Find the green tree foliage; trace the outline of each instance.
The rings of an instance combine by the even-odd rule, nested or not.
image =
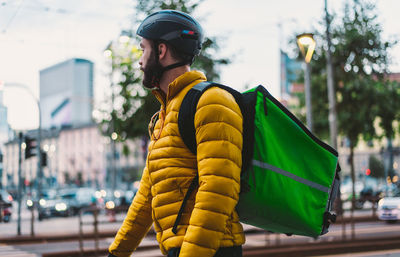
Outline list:
[[[396,130],[394,126],[394,121],[398,119],[400,114],[399,112],[400,108],[400,86],[399,82],[393,81],[381,81],[376,84],[376,95],[379,100],[378,102],[377,115],[380,118],[379,122],[379,126],[383,129],[383,134],[379,137],[385,137],[389,139],[393,139],[395,135]]]
[[[170,9],[173,10],[178,10],[189,14],[193,12],[199,5],[204,0],[172,0],[168,1],[162,0],[137,0],[137,4],[136,9],[138,12],[142,17],[140,18],[144,18],[143,15],[145,16],[157,11],[162,10]]]
[[[349,139],[350,143],[350,170],[353,183],[354,182],[356,178],[354,164],[354,149],[357,145],[360,136],[369,141],[376,136],[374,122],[378,115],[383,99],[379,97],[378,91],[380,83],[384,83],[384,78],[389,61],[388,56],[388,49],[393,45],[382,38],[382,28],[377,19],[377,13],[376,6],[372,3],[362,0],[354,0],[350,3],[346,3],[342,23],[335,27],[332,34],[336,41],[334,47],[333,59],[336,67],[335,72],[337,99],[337,107],[339,130],[341,134]],[[382,91],[385,95],[390,94],[385,85]],[[355,204],[353,200],[352,205],[352,210],[354,210]],[[353,185],[353,196],[355,193],[355,186]]]
[[[372,155],[369,158],[369,168],[371,171],[370,177],[371,176],[377,178],[384,178],[385,176],[384,167],[382,162],[376,157]]]
[[[116,141],[124,141],[130,138],[134,138],[140,135],[146,135],[147,131],[147,125],[142,127],[142,124],[147,124],[149,120],[148,113],[154,113],[159,109],[159,105],[150,92],[145,90],[141,84],[142,76],[138,62],[141,54],[140,50],[136,47],[137,41],[132,39],[127,42],[122,43],[118,42],[114,42],[108,46],[109,56],[109,60],[111,68],[110,78],[112,90],[111,103],[113,107],[109,116],[107,114],[101,123],[101,129],[104,134],[110,136],[114,131],[117,135]],[[129,154],[129,149],[125,146],[123,149],[124,154]],[[108,109],[103,111],[108,114]]]
[[[342,21],[336,17],[331,28],[332,42],[332,56],[333,60],[339,129],[340,133],[349,139],[352,147],[356,146],[361,135],[368,140],[376,135],[373,123],[378,114],[389,113],[382,108],[398,109],[383,99],[391,96],[393,91],[388,83],[384,82],[384,75],[387,70],[388,61],[388,50],[393,44],[382,39],[382,29],[377,20],[376,9],[372,3],[362,0],[354,0],[345,4]],[[328,132],[328,112],[326,60],[325,31],[317,31],[315,35],[317,42],[317,47],[311,63],[312,67],[312,96],[313,112],[316,133],[325,139]],[[387,117],[393,121],[394,113]],[[381,108],[382,104],[386,104],[386,107]]]
[[[144,90],[141,84],[142,76],[138,62],[140,57],[136,47],[139,43],[139,39],[134,37],[135,33],[133,29],[127,33],[132,37],[128,43],[122,43],[115,42],[109,47],[112,52],[111,58],[113,78],[114,82],[113,90],[115,98],[113,109],[110,114],[101,122],[101,129],[103,133],[110,136],[114,131],[118,136],[117,140],[122,141],[139,137],[148,137],[148,132],[147,128],[151,117],[160,107],[159,103],[149,90]],[[216,38],[205,38],[200,56],[198,56],[191,68],[203,71],[209,80],[219,81],[219,72],[218,67],[230,63],[229,59],[223,58],[215,58],[218,47]],[[167,9],[172,9],[182,11],[191,14],[203,0],[192,1],[190,0],[173,0],[169,1],[153,0],[137,0],[136,11],[136,19],[138,24],[148,15],[156,11]],[[125,154],[130,153],[126,146],[124,149]]]
[[[377,19],[377,8],[372,2],[364,0],[350,0],[345,3],[343,15],[340,19],[336,16],[332,23],[331,30],[332,46],[331,50],[334,70],[338,130],[340,134],[348,139],[350,143],[350,161],[352,180],[355,181],[354,160],[354,149],[361,137],[368,141],[377,136],[374,126],[374,122],[377,117],[381,117],[381,125],[385,132],[385,136],[393,135],[392,128],[393,120],[399,110],[391,96],[394,90],[384,79],[389,61],[388,50],[395,42],[385,41],[382,37],[382,28]],[[317,47],[311,63],[312,67],[312,94],[313,114],[316,134],[325,138],[328,133],[328,103],[327,90],[326,51],[327,46],[326,41],[325,31],[314,33],[317,40]]]
[[[393,163],[394,155],[393,150],[392,141],[395,136],[396,130],[397,130],[394,126],[395,122],[393,121],[399,120],[400,112],[400,84],[395,81],[382,81],[376,85],[376,95],[379,100],[377,103],[377,115],[379,118],[379,125],[382,129],[383,133],[377,136],[380,138],[386,138],[388,143],[387,144],[387,148],[389,160],[388,171],[388,175],[392,177],[394,176]]]
[[[382,29],[377,20],[376,9],[372,3],[362,0],[352,0],[344,6],[344,14],[341,20],[336,17],[331,28],[332,46],[332,53],[337,101],[337,108],[340,133],[350,139],[355,148],[358,142],[359,136],[363,135],[366,139],[371,139],[375,134],[373,122],[377,116],[381,117],[386,114],[388,121],[385,122],[391,124],[399,108],[395,104],[397,98],[393,93],[395,87],[383,79],[389,62],[388,55],[388,50],[396,42],[389,42],[382,39]],[[317,46],[311,63],[312,67],[312,96],[313,114],[316,134],[326,139],[329,132],[328,121],[327,77],[326,66],[326,44],[325,31],[315,31]],[[390,128],[387,126],[382,128],[390,134]],[[387,97],[394,99],[389,102],[385,100]]]
[[[367,140],[370,140],[377,135],[374,126],[374,121],[380,110],[382,98],[378,97],[378,89],[380,84],[383,83],[384,75],[387,71],[388,59],[388,50],[393,44],[382,39],[382,29],[377,20],[376,9],[375,5],[366,1],[360,0],[355,0],[346,4],[344,10],[343,23],[335,27],[333,31],[333,37],[336,41],[333,56],[336,68],[335,72],[337,96],[337,109],[340,133],[345,136],[350,140],[350,150],[351,172],[354,177],[354,149],[357,145],[360,136]],[[381,93],[386,94],[390,93],[385,85]]]

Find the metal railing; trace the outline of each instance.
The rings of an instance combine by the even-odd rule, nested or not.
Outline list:
[[[118,223],[118,222],[122,223],[122,220],[115,219],[115,214],[118,212],[126,212],[128,208],[126,207],[117,207],[110,210],[105,208],[99,207],[94,205],[89,207],[83,208],[79,211],[79,242],[80,256],[84,256],[85,251],[84,248],[84,239],[85,237],[83,227],[86,225],[92,225],[93,227],[94,248],[94,252],[95,256],[101,255],[103,251],[99,247],[99,241],[100,235],[99,228],[99,224],[106,223]],[[103,210],[110,216],[107,221],[103,220],[99,220],[99,215]],[[93,220],[89,221],[84,221],[82,215],[86,213],[89,213],[93,215]]]
[[[98,220],[98,216],[101,209],[96,206],[91,206],[86,208],[82,208],[79,212],[79,242],[80,256],[84,256],[84,237],[83,226],[86,225],[93,225],[94,231],[94,246],[95,244],[94,251],[96,256],[98,256],[99,250],[99,235],[98,224],[99,224]],[[93,221],[91,222],[84,222],[82,218],[83,214],[87,212],[89,212],[93,214]]]

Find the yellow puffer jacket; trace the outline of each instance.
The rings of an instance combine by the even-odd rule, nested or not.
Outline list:
[[[242,115],[240,109],[234,99],[228,92],[216,87],[207,90],[199,100],[195,117],[196,140],[198,145],[197,156],[192,154],[181,139],[178,127],[178,114],[183,98],[190,88],[206,79],[203,73],[195,71],[190,71],[180,76],[170,84],[167,96],[163,96],[161,90],[154,93],[161,103],[161,108],[158,119],[152,132],[146,168],[144,170],[139,190],[132,203],[125,219],[114,241],[109,249],[111,253],[119,257],[129,256],[138,245],[149,229],[153,221],[162,253],[166,254],[170,248],[181,247],[180,257],[196,256],[213,256],[219,247],[229,247],[243,244],[245,240],[242,227],[235,209],[239,196],[240,186],[240,174],[242,162],[241,154],[242,146]],[[199,176],[199,188],[194,191],[188,201],[182,216],[176,236],[172,231],[174,223],[187,190],[197,172]]]

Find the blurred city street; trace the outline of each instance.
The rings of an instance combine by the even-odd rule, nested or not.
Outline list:
[[[15,216],[7,223],[0,223],[0,256],[39,257],[44,256],[75,256],[71,252],[79,255],[80,247],[80,234],[79,217],[55,217],[39,221],[35,219],[34,225],[35,237],[30,237],[31,219],[31,211],[25,208],[22,214],[22,236],[17,236],[16,229],[17,221]],[[390,238],[400,238],[400,223],[388,224],[373,217],[370,209],[356,211],[354,216],[355,222],[355,236],[353,240],[349,218],[350,212],[346,210],[346,224],[344,233],[340,219],[336,224],[332,225],[328,233],[316,239],[300,236],[290,236],[269,233],[248,225],[244,225],[246,233],[245,256],[259,256],[251,253],[251,249],[270,249],[278,252],[270,252],[268,256],[292,256],[287,247],[300,250],[305,247],[312,247],[337,242],[365,241],[371,244],[370,240],[378,241]],[[85,256],[96,256],[95,251],[97,241],[98,256],[104,256],[104,252],[113,240],[113,236],[121,224],[125,214],[116,214],[115,220],[110,220],[110,216],[103,213],[98,216],[98,242],[95,238],[93,222],[95,217],[89,213],[82,215],[84,240],[82,240]],[[159,257],[163,256],[160,251],[153,232],[151,230],[149,234],[142,242],[134,256]],[[391,250],[384,250],[378,245],[375,251],[364,252],[355,248],[357,253],[344,255],[337,249],[329,249],[329,255],[317,255],[321,256],[399,256],[400,248],[396,250],[387,245]],[[297,256],[317,256],[316,252],[309,255],[306,252]],[[338,250],[340,254],[335,254]]]
[[[246,240],[243,249],[244,257],[276,256],[400,257],[400,23],[398,17],[400,0],[282,0],[278,1],[186,0],[106,0],[100,1],[0,0],[0,257],[52,257],[105,256],[133,201],[130,213],[150,223],[150,205],[154,226],[160,229],[161,249],[183,234],[199,230],[191,244],[205,248],[210,253],[220,245],[203,235],[221,234],[236,246],[243,242],[239,222],[252,220],[254,226],[243,224]],[[185,105],[183,91],[204,81],[219,83],[224,93],[213,95],[208,114],[201,104]],[[153,226],[133,255],[139,257],[163,257]],[[238,109],[220,108],[219,100]],[[190,110],[193,114],[190,120],[180,115]],[[152,27],[157,37],[142,32]],[[328,224],[329,232],[315,239]],[[207,102],[201,91],[196,100]],[[190,183],[188,173],[195,178]],[[187,128],[182,122],[189,120]]]

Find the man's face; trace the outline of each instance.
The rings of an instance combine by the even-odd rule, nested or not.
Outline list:
[[[156,60],[155,54],[152,46],[152,42],[148,39],[142,38],[140,45],[141,48],[143,53],[139,61],[140,67],[140,68],[144,73],[143,81],[143,85],[148,88],[153,88],[158,86],[158,83],[162,72],[162,68],[161,66]]]

